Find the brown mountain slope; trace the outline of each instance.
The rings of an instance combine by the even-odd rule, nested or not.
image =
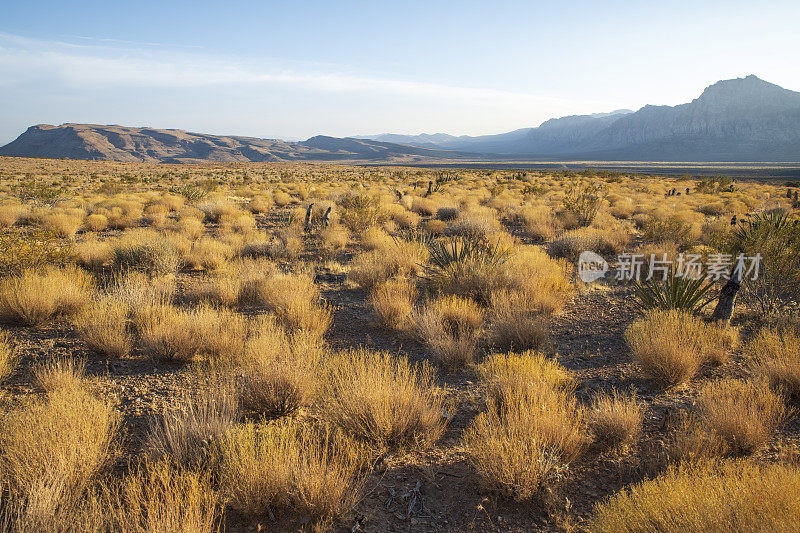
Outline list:
[[[257,162],[311,160],[396,160],[439,159],[456,158],[466,154],[443,150],[429,149],[370,140],[346,139],[318,136],[303,142],[295,142],[247,137],[210,135],[183,131],[106,125],[77,124],[70,123],[56,126],[42,124],[30,127],[15,140],[0,149],[0,155],[5,156],[178,163],[193,163],[205,161],[226,162]]]

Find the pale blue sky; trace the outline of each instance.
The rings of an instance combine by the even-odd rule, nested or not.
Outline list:
[[[796,1],[639,1],[482,2],[466,1],[263,1],[141,1],[133,3],[82,1],[5,2],[0,11],[0,145],[10,141],[32,123],[82,122],[177,128],[210,133],[303,139],[315,134],[344,135],[388,132],[474,134],[497,133],[537,125],[550,117],[689,101],[716,80],[753,74],[793,90],[800,90],[800,3]]]

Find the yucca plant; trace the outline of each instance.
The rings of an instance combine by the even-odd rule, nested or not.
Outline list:
[[[745,304],[765,315],[779,314],[790,308],[793,302],[800,300],[800,229],[797,222],[786,213],[777,211],[755,214],[732,233],[728,252],[735,256],[741,253],[749,257],[759,254],[763,260],[757,279],[744,279],[742,285],[741,296]]]
[[[693,279],[680,276],[671,271],[665,280],[652,280],[644,284],[637,282],[635,290],[639,305],[643,310],[658,309],[664,310],[677,309],[683,310],[694,314],[698,313],[706,306],[716,298],[714,297],[706,297],[714,283],[703,278]]]
[[[486,238],[475,239],[465,236],[458,236],[442,241],[431,241],[428,246],[430,254],[429,264],[422,266],[423,272],[430,284],[437,289],[446,293],[469,296],[482,303],[488,303],[489,291],[486,285],[494,270],[505,262],[510,254],[509,250],[501,246],[499,242],[492,243]]]

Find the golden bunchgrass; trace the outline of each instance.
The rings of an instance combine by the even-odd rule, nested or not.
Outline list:
[[[734,347],[738,337],[735,330],[721,326],[705,323],[699,318],[679,310],[662,311],[653,309],[644,317],[632,323],[626,330],[625,337],[644,374],[666,385],[676,385],[687,381],[694,375],[701,364],[711,362],[718,363],[724,361],[728,353]]]
[[[781,465],[761,465],[741,460],[725,464],[710,462],[673,467],[657,478],[638,483],[599,503],[595,507],[589,529],[596,532],[677,531],[694,533],[736,531],[793,531],[800,528],[800,473],[795,468]]]

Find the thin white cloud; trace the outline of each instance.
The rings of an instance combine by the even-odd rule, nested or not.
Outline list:
[[[229,85],[244,85],[290,87],[297,90],[339,93],[370,93],[469,103],[489,108],[500,107],[564,109],[584,108],[594,110],[610,107],[608,102],[576,101],[546,96],[478,87],[464,87],[421,81],[394,79],[332,71],[330,67],[314,71],[292,66],[265,64],[261,61],[245,61],[198,53],[180,52],[116,46],[136,44],[108,39],[103,40],[114,46],[39,40],[0,33],[0,75],[7,83],[37,76],[51,77],[73,86],[110,87],[114,86],[168,88],[184,88]],[[158,43],[143,43],[154,46]],[[86,42],[94,39],[82,38]]]

